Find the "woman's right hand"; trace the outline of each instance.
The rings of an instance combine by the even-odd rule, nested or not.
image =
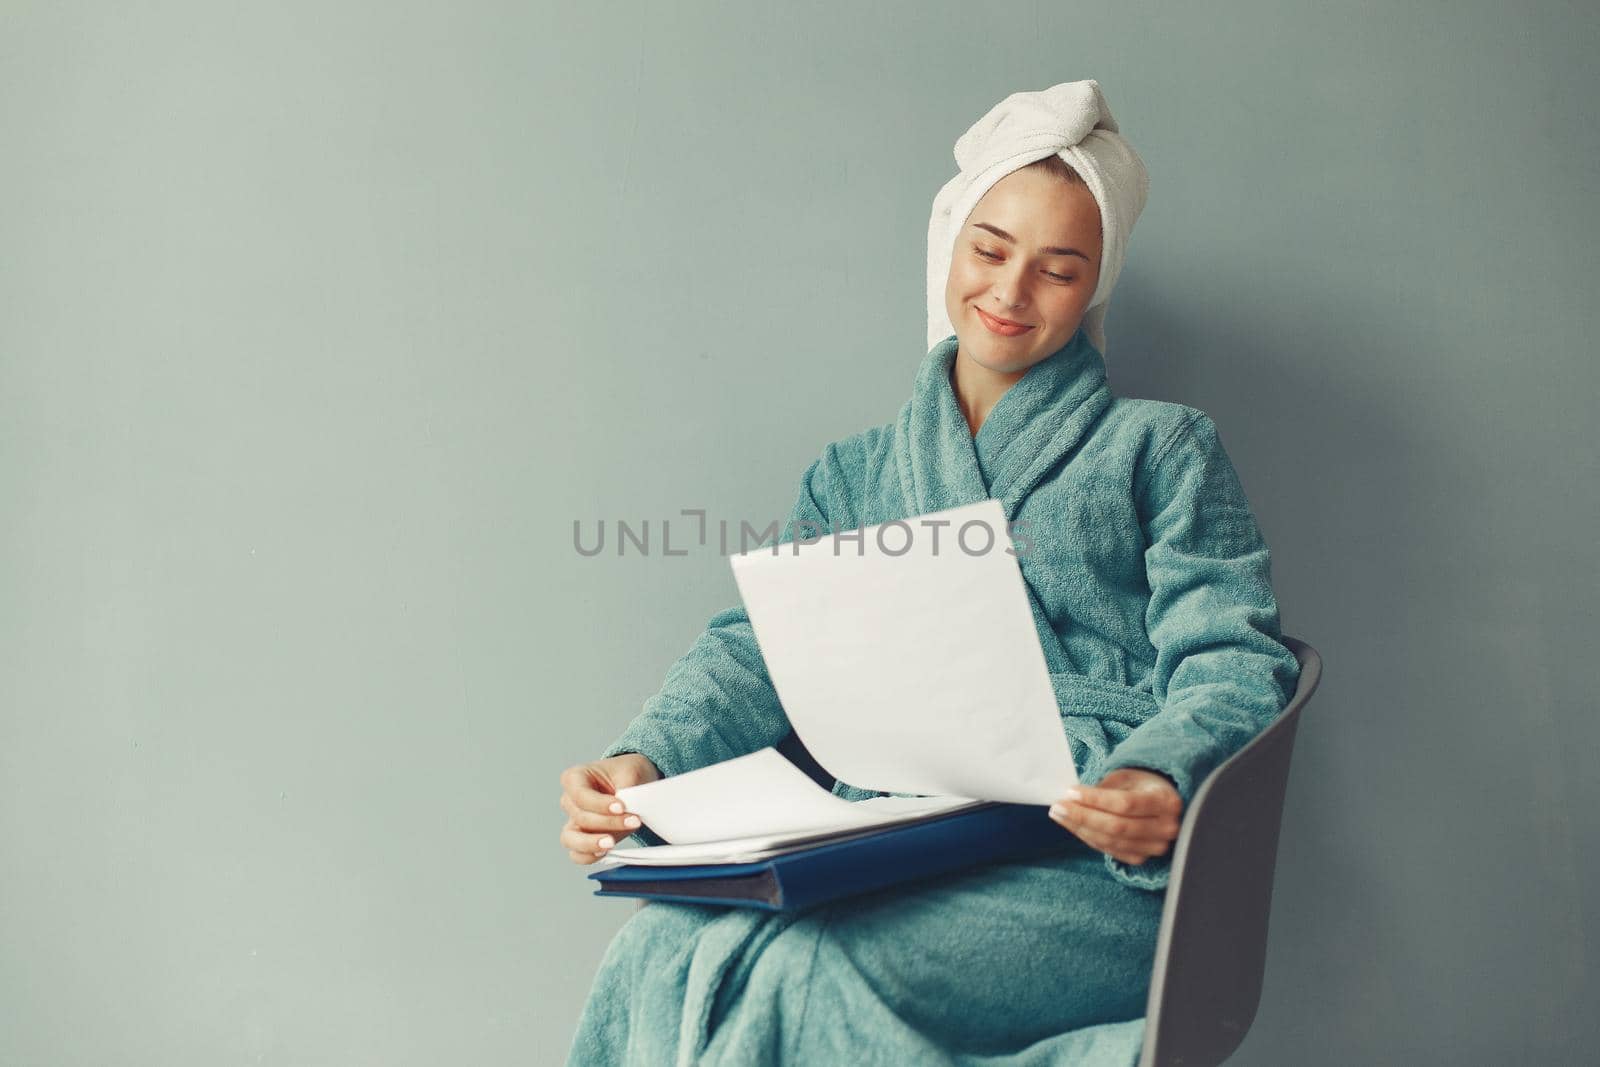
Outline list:
[[[594,863],[621,838],[640,827],[639,817],[626,813],[623,803],[615,796],[616,790],[657,780],[663,777],[651,760],[637,753],[624,754],[569,767],[560,776],[562,790],[560,805],[569,818],[560,835],[560,841],[575,864]]]

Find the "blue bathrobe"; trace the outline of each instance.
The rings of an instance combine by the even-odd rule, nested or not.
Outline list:
[[[1102,359],[1081,328],[1063,348],[1034,366],[1004,394],[972,436],[950,384],[958,338],[951,336],[928,352],[897,420],[827,445],[805,472],[783,540],[898,520],[994,497],[1032,544],[1018,558],[1079,777],[1091,785],[1115,767],[1142,767],[1168,776],[1187,804],[1207,774],[1264,728],[1286,706],[1298,681],[1298,661],[1282,643],[1268,551],[1211,418],[1187,405],[1113,396]],[[819,1064],[1135,1065],[1171,853],[1132,867],[1087,847],[1063,829],[1068,848],[1044,858],[981,867],[789,914],[656,902],[632,914],[608,947],[579,1023],[568,1067]],[[718,613],[606,755],[641,752],[669,777],[778,743],[790,730],[742,606]],[[833,793],[855,801],[878,794],[838,781]]]

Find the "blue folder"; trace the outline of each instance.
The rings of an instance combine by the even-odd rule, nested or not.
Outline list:
[[[1049,818],[1043,805],[992,803],[917,822],[820,842],[814,846],[749,863],[670,866],[621,865],[588,875],[600,884],[595,895],[749,907],[774,911],[799,910],[844,897],[983,864],[1063,851],[1077,846],[1075,836]]]

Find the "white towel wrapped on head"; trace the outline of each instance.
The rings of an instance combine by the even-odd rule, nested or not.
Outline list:
[[[955,142],[954,154],[960,172],[943,186],[934,199],[928,234],[928,349],[955,332],[945,309],[945,292],[956,238],[979,200],[1001,177],[1049,155],[1058,154],[1083,177],[1100,208],[1102,227],[1102,254],[1098,283],[1082,324],[1090,341],[1101,353],[1105,352],[1104,321],[1109,301],[1124,261],[1129,235],[1148,198],[1148,176],[1143,162],[1121,134],[1096,80],[1061,83],[1044,90],[1014,93],[996,105]]]

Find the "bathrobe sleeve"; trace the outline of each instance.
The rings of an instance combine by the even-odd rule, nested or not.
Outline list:
[[[1269,555],[1238,478],[1210,417],[1191,408],[1187,419],[1157,451],[1136,494],[1146,547],[1144,556],[1150,595],[1146,616],[1147,632],[1157,652],[1153,692],[1162,709],[1115,746],[1101,767],[1102,774],[1124,766],[1158,771],[1174,783],[1186,807],[1207,775],[1272,722],[1292,698],[1300,670],[1294,654],[1280,642],[1280,615],[1271,585]],[[1106,856],[1112,874],[1127,884],[1153,889],[1166,885],[1171,859],[1171,851],[1133,867]]]
[[[744,606],[740,604],[715,614],[687,653],[671,665],[660,688],[602,757],[629,752],[644,754],[668,777],[779,744],[791,728],[773,687]],[[761,544],[813,537],[826,530],[826,481],[820,457],[807,468],[787,524]]]

